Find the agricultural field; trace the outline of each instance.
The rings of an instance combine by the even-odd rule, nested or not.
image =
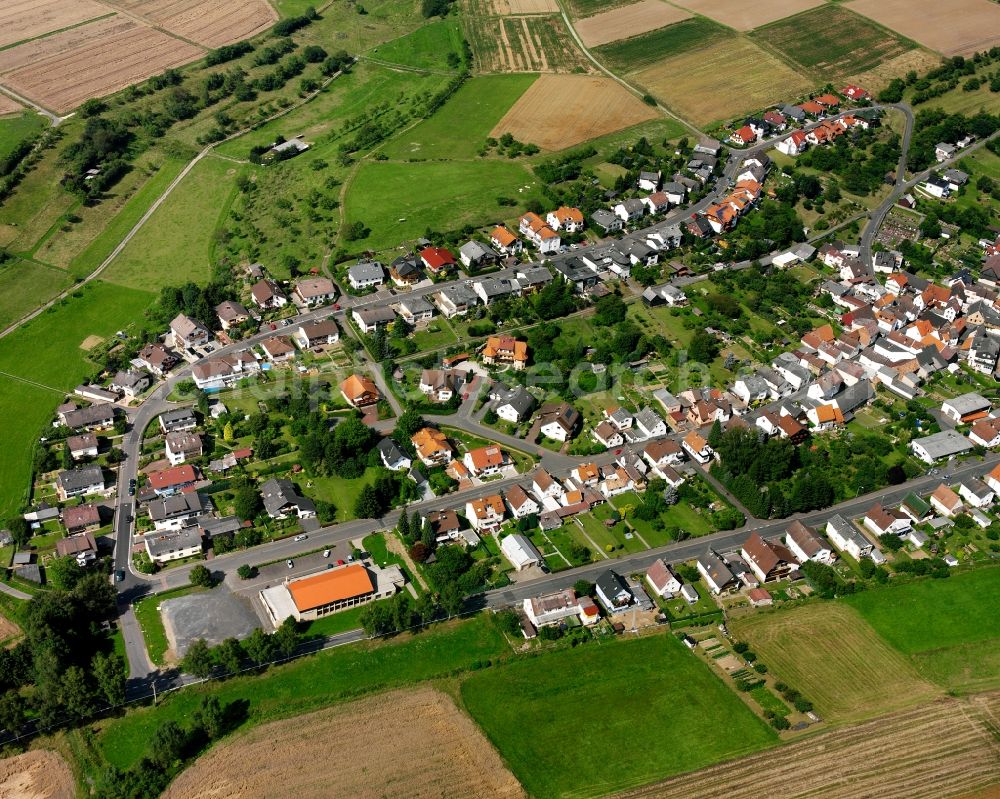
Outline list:
[[[855,611],[847,605],[823,602],[770,613],[762,613],[732,620],[731,629],[735,637],[746,641],[776,677],[796,689],[815,704],[816,711],[823,719],[833,722],[857,720],[928,701],[941,693],[921,677],[905,658],[879,638]]]
[[[486,796],[507,799],[524,797],[524,791],[476,726],[447,695],[429,688],[380,695],[334,708],[260,726],[248,734],[226,740],[183,772],[163,795],[164,799],[199,799],[206,796],[224,796],[233,799],[264,799],[279,793],[289,796],[345,796],[374,799],[389,795],[428,797]],[[399,733],[405,728],[406,754],[401,758]],[[336,757],[330,757],[330,745],[336,740]],[[302,768],[303,763],[323,764],[318,767]],[[377,778],[371,771],[377,763]]]
[[[703,15],[732,28],[743,31],[750,30],[794,14],[822,5],[825,0],[764,0],[754,3],[746,3],[739,0],[679,0],[676,4],[697,14]]]
[[[0,796],[16,799],[73,799],[76,795],[76,786],[73,773],[66,761],[57,752],[41,749],[37,749],[0,760]]]
[[[0,83],[57,113],[66,113],[87,99],[112,93],[172,67],[176,67],[198,58],[203,52],[200,48],[118,15],[95,24],[101,26],[100,35],[92,35],[87,26],[59,33],[45,39],[12,48],[0,55]],[[1,65],[18,62],[22,64],[12,69]],[[31,55],[20,51],[30,47]]]
[[[448,56],[453,53],[458,56],[462,55],[462,33],[458,22],[452,19],[445,19],[425,25],[406,35],[372,48],[364,57],[392,64],[396,64],[424,69],[456,71],[448,62]]]
[[[995,694],[978,697],[969,703],[950,698],[857,725],[822,733],[777,749],[694,772],[640,789],[616,795],[615,799],[715,799],[720,796],[740,795],[752,784],[753,795],[773,799],[820,796],[826,799],[937,799],[961,795],[967,799],[992,799],[996,794],[978,792],[997,781],[1000,758],[993,736],[1000,698]]]
[[[41,132],[47,127],[48,123],[44,117],[32,111],[26,111],[17,115],[0,120],[0,159],[8,156],[20,142]],[[0,101],[7,96],[0,95]]]
[[[421,163],[365,162],[358,169],[346,198],[345,211],[348,223],[360,221],[372,231],[363,241],[363,247],[378,251],[422,236],[426,229],[453,230],[467,224],[475,226],[506,218],[516,218],[530,199],[542,199],[539,184],[525,165],[509,161],[490,160],[474,162],[433,162]],[[518,204],[508,207],[497,202],[503,196],[514,198]]]
[[[730,38],[663,60],[634,74],[635,81],[682,116],[700,126],[705,127],[804,93],[812,86],[809,80],[746,39]],[[720,80],[719,75],[726,75],[726,80]]]
[[[6,94],[0,94],[0,115],[16,114],[24,109],[22,105],[14,100]]]
[[[530,794],[538,799],[598,796],[767,747],[778,739],[721,680],[671,635],[656,635],[636,640],[621,640],[552,652],[475,674],[461,683],[461,699]]]
[[[492,9],[499,15],[512,15],[535,14],[556,13],[560,10],[556,0],[492,0]]]
[[[946,56],[971,54],[976,51],[988,50],[1000,43],[1000,5],[989,0],[955,0],[946,4],[937,3],[932,0],[851,0],[845,4],[849,8],[896,32]]]
[[[219,222],[224,219],[235,190],[235,178],[242,167],[229,161],[210,156],[201,161],[154,213],[150,219],[103,274],[103,278],[112,283],[137,289],[156,290],[163,286],[180,284],[189,280],[204,281],[210,275],[213,235]]]
[[[583,43],[588,48],[632,37],[665,27],[689,18],[691,14],[659,0],[640,0],[640,2],[617,8],[582,19],[576,22],[574,26]]]
[[[0,266],[0,329],[19,319],[69,286],[72,282],[71,277],[63,271],[35,263],[14,259]]]
[[[715,40],[732,37],[732,32],[703,17],[695,17],[655,31],[596,48],[593,53],[609,68],[623,73],[638,70],[643,67],[655,65],[662,59],[678,55],[693,49],[706,47]]]
[[[494,127],[491,135],[498,136],[508,132],[519,140],[533,143],[546,150],[560,150],[656,118],[657,112],[630,93],[616,82],[604,77],[543,75],[529,88]],[[601,108],[601,113],[595,115],[594,108]]]
[[[63,0],[5,0],[0,11],[0,47],[7,47],[15,43],[31,39],[80,24],[85,21],[108,15],[112,11],[106,6],[93,0],[77,0],[70,2]]]
[[[1000,622],[993,599],[1000,594],[1000,569],[993,567],[954,575],[946,580],[928,580],[866,592],[846,599],[887,642],[905,655],[921,674],[950,690],[963,692],[992,689],[1000,685]]]
[[[939,65],[940,57],[933,53],[922,48],[916,48],[883,62],[877,66],[848,77],[845,82],[863,86],[873,93],[877,93],[887,86],[893,79],[913,71],[922,74]]]
[[[107,2],[164,29],[180,38],[192,41],[205,47],[213,48],[252,37],[267,30],[279,18],[266,0],[107,0]]]
[[[495,17],[466,16],[463,20],[466,36],[473,53],[473,66],[476,72],[484,73],[499,72],[591,72],[593,66],[571,38],[561,16],[537,16]]]
[[[915,47],[914,43],[876,25],[840,5],[827,4],[820,7],[771,24],[753,31],[751,38],[808,72],[812,72],[818,80],[834,80],[872,69],[882,63],[896,58]]]
[[[418,160],[430,159],[473,159],[500,120],[537,79],[536,74],[518,74],[477,76],[470,79],[431,117],[408,129],[380,150],[390,158]],[[534,138],[528,137],[521,141],[534,143]],[[540,80],[561,80],[550,76]]]

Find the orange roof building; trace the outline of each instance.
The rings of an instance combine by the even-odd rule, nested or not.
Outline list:
[[[378,390],[374,382],[366,377],[353,374],[342,382],[340,389],[342,395],[348,403],[354,407],[361,407],[377,403],[380,397]]]
[[[379,599],[390,597],[403,587],[405,579],[398,566],[391,566],[381,569],[374,566],[369,567],[361,563],[354,563],[343,567],[327,569],[317,574],[291,580],[264,590],[259,594],[276,627],[290,615],[300,621],[314,619]]]
[[[475,476],[494,474],[509,462],[507,456],[498,445],[489,445],[471,450],[465,454],[463,461],[467,469]]]
[[[426,427],[419,430],[411,437],[411,441],[415,448],[419,459],[427,466],[435,466],[449,463],[453,457],[453,450],[445,434],[438,429]]]
[[[511,365],[516,370],[522,370],[526,367],[528,358],[528,347],[527,342],[516,339],[510,336],[489,336],[482,352],[482,360],[486,365],[501,364]]]

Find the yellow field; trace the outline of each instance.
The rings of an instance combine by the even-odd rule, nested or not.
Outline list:
[[[732,622],[731,627],[734,637],[746,641],[775,676],[797,690],[814,703],[816,711],[822,718],[831,721],[857,720],[925,702],[940,695],[940,690],[920,677],[907,659],[884,642],[856,611],[846,605],[824,602],[771,613],[753,615]]]
[[[690,18],[692,14],[674,6],[668,5],[660,0],[640,0],[640,2],[617,8],[582,19],[575,23],[576,30],[582,41],[588,48],[639,35]]]
[[[757,2],[745,2],[745,0],[677,0],[677,5],[708,17],[737,30],[749,30],[806,10],[823,5],[824,0],[761,0]]]
[[[700,126],[727,120],[806,92],[812,87],[808,80],[779,60],[745,39],[728,37],[708,46],[666,59],[635,73],[635,80],[680,115]]]
[[[884,26],[945,55],[969,55],[977,51],[985,51],[1000,43],[1000,4],[986,0],[950,0],[946,3],[929,0],[853,0],[846,4],[848,8],[872,19]]]

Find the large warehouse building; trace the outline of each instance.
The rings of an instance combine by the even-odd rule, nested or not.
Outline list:
[[[405,577],[397,565],[391,565],[383,568],[355,563],[325,570],[316,574],[289,580],[280,585],[261,590],[260,596],[273,624],[278,627],[289,615],[299,621],[310,621],[346,609],[393,596],[405,585]]]

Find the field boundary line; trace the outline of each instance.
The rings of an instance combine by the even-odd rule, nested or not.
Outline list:
[[[106,258],[89,274],[71,287],[61,292],[45,303],[14,322],[0,332],[0,339],[4,338],[54,305],[67,297],[81,286],[98,278],[125,248],[167,198],[194,167],[199,162],[220,145],[240,137],[307,104],[328,87],[332,82],[343,74],[342,70],[327,78],[316,90],[292,105],[248,127],[235,132],[221,140],[208,145],[204,148],[183,168]]]
[[[603,73],[621,85],[629,91],[641,99],[648,95],[603,65],[583,43],[574,26],[565,8],[563,0],[557,0],[561,15],[574,41],[586,57],[590,61]],[[673,112],[657,100],[655,108],[665,115],[673,119],[698,136],[699,140],[705,136],[704,132],[687,120]]]
[[[45,32],[36,36],[20,40],[6,45],[0,46],[0,52],[15,48],[21,45],[47,38],[57,34],[65,32],[96,22],[106,19],[113,16],[118,13],[117,9],[110,9],[107,13],[75,23],[65,27]],[[98,4],[108,6],[98,0]]]
[[[4,377],[29,385],[56,393],[64,397],[67,392],[64,390],[50,386],[4,371],[0,371],[0,377]]]

